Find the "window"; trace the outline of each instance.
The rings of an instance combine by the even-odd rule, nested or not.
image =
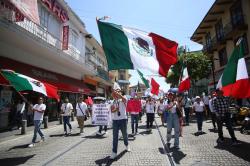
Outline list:
[[[211,36],[209,32],[206,34],[206,45],[207,47],[211,46]]]
[[[236,41],[235,39],[234,42],[235,46],[240,37],[242,37],[242,41],[241,41],[243,45],[243,51],[244,55],[247,55],[249,53],[248,42],[246,32],[245,34],[237,38],[236,37]]]
[[[215,25],[216,35],[217,40],[219,41],[223,40],[224,36],[223,27],[222,20],[218,21]]]
[[[245,24],[244,23],[244,19],[242,10],[241,1],[236,1],[236,3],[232,6],[230,10],[231,14],[231,16],[232,26],[235,27],[239,25]]]
[[[71,33],[71,44],[76,47],[77,47],[78,34],[77,33],[75,30],[72,30]]]
[[[41,5],[39,5],[39,11],[40,9],[39,14],[40,20],[40,24],[46,31],[48,28],[49,14],[49,13],[46,8],[45,8]]]
[[[120,74],[119,76],[119,80],[125,80],[125,78],[123,74]]]
[[[219,60],[220,66],[223,66],[227,64],[228,58],[227,60],[227,55],[226,48],[221,48],[223,49],[219,50]]]

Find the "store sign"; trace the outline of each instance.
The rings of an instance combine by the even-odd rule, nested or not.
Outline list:
[[[24,16],[14,5],[7,1],[1,1],[0,4],[0,15],[1,17],[5,17],[10,20],[12,21],[19,22],[24,20]]]
[[[92,109],[92,124],[95,125],[109,125],[111,122],[111,109],[109,104],[93,104]]]
[[[42,71],[34,69],[30,70],[32,71],[32,74],[38,78],[46,79],[51,80],[58,81],[58,79],[56,75]]]
[[[62,46],[62,50],[68,50],[69,35],[69,26],[63,26],[63,37]]]
[[[56,16],[64,23],[68,21],[69,19],[67,12],[66,12],[56,0],[41,0],[51,11],[51,12],[55,13]]]

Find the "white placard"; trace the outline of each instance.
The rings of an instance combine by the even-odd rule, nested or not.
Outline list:
[[[110,104],[93,104],[92,109],[92,124],[95,125],[109,125],[111,122],[111,108]]]

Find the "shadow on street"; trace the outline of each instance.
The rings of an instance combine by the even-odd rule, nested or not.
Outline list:
[[[223,150],[225,150],[242,159],[246,161],[250,161],[250,153],[245,153],[248,152],[249,152],[250,148],[250,143],[245,142],[243,141],[239,141],[240,143],[239,145],[233,146],[231,144],[231,139],[229,138],[225,138],[224,142],[220,144],[217,144],[217,146],[215,146],[215,148]]]
[[[119,154],[117,156],[114,160],[111,160],[109,156],[105,157],[106,158],[96,160],[95,163],[100,166],[104,165],[109,166],[114,162],[119,160],[126,152],[126,150],[123,151]]]
[[[0,161],[1,165],[8,166],[13,166],[20,165],[25,163],[30,159],[34,157],[36,155],[30,155],[28,156],[22,157],[8,158],[0,159]]]

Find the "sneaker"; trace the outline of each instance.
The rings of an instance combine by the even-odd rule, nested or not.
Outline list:
[[[238,141],[234,141],[232,144],[232,146],[236,146],[242,144]]]
[[[178,150],[180,149],[179,145],[174,145],[174,148]]]
[[[35,146],[35,145],[36,144],[32,143],[27,146],[30,148],[31,148]]]
[[[102,135],[99,131],[95,133],[98,135]]]
[[[112,152],[111,157],[110,155],[110,159],[112,159],[112,160],[116,158],[117,157],[117,153]]]
[[[18,130],[21,130],[22,128],[23,127],[19,127]]]
[[[131,150],[129,146],[130,145],[126,146],[126,150],[127,152],[131,152]]]
[[[42,137],[40,142],[44,142],[45,141],[45,137]]]
[[[108,134],[108,131],[104,131],[104,135]]]
[[[68,132],[64,131],[64,135],[67,135],[67,133]]]

